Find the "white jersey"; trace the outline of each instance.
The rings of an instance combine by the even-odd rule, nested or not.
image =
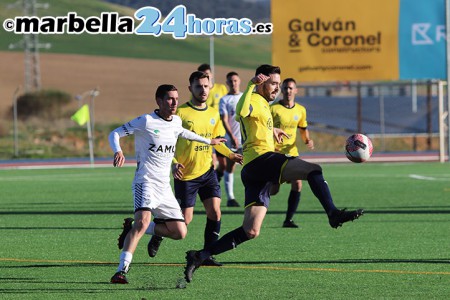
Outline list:
[[[235,95],[229,94],[226,95],[221,98],[219,104],[219,112],[221,116],[226,115],[228,116],[228,121],[232,133],[238,140],[241,144],[241,138],[240,123],[235,119],[236,113],[236,106],[239,100],[243,93],[240,93]],[[226,138],[227,140],[227,145],[230,146],[231,144],[231,139],[227,132]],[[238,148],[243,147],[239,143]]]
[[[205,143],[210,145],[210,140],[202,137],[182,127],[182,122],[179,116],[173,115],[170,121],[164,119],[159,116],[157,110],[150,114],[144,114],[121,126],[112,131],[109,136],[110,145],[114,153],[121,150],[119,139],[122,137],[135,134],[135,147],[137,166],[134,179],[133,184],[139,183],[170,184],[171,163],[175,152],[175,147],[178,137]]]

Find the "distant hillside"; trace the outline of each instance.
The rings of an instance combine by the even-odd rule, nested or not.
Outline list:
[[[145,6],[153,6],[158,8],[161,12],[164,15],[168,14],[174,7],[181,4],[186,6],[188,13],[194,14],[200,18],[216,18],[220,17],[225,18],[248,18],[256,22],[268,22],[270,19],[270,0],[216,0],[212,1],[196,0],[123,0],[104,0],[104,1],[134,8],[139,8]]]
[[[163,60],[188,62],[197,64],[209,61],[210,56],[209,51],[210,39],[204,36],[196,37],[189,37],[184,40],[176,40],[167,35],[159,37],[128,35],[91,35],[87,34],[75,35],[39,35],[39,41],[52,44],[51,49],[40,51],[44,53],[81,54],[88,55],[106,56]],[[215,38],[215,64],[233,68],[247,68],[252,69],[262,63],[270,63],[271,36],[225,36]],[[82,17],[99,16],[101,12],[118,12],[122,15],[132,16],[135,10],[128,7],[121,6],[98,0],[45,0],[51,6],[47,9],[38,9],[38,16],[65,16],[69,12],[75,12]],[[3,22],[7,18],[11,18],[22,15],[22,10],[18,8],[7,8],[8,4],[16,3],[16,0],[2,0],[0,4],[0,18]],[[6,32],[1,28],[0,33],[0,51],[22,51],[20,49],[8,50],[8,45],[21,41],[21,36]],[[162,5],[167,6],[168,1],[158,1]],[[153,1],[145,1],[147,6]],[[130,3],[135,1],[122,1]],[[209,3],[216,3],[214,0]]]

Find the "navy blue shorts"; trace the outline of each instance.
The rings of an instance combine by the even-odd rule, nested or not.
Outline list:
[[[174,179],[174,186],[175,196],[179,203],[182,209],[195,206],[197,194],[199,195],[202,202],[207,199],[215,197],[221,198],[221,191],[219,182],[218,182],[216,174],[212,166],[211,169],[204,174],[196,178],[191,180],[185,181]]]
[[[270,199],[270,190],[272,185],[280,182],[281,172],[287,161],[294,158],[280,153],[272,152],[268,152],[258,157],[243,167],[241,174],[241,179],[245,188],[245,207],[253,205],[257,205],[269,207]]]

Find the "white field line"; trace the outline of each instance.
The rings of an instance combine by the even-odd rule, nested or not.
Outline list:
[[[450,181],[450,178],[438,177],[425,176],[421,175],[414,174],[410,174],[409,177],[415,179],[419,180],[434,181]]]

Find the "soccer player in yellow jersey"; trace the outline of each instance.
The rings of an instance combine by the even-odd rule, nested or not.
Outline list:
[[[352,211],[340,210],[335,207],[327,183],[322,176],[322,170],[319,165],[307,162],[297,157],[290,157],[274,151],[274,139],[279,143],[284,138],[288,137],[284,131],[273,127],[273,121],[269,106],[269,101],[273,101],[279,92],[280,78],[280,68],[269,65],[263,65],[257,68],[255,76],[249,83],[246,90],[237,105],[237,116],[240,120],[243,139],[244,166],[241,172],[241,178],[245,188],[245,209],[243,225],[226,234],[222,238],[199,251],[191,250],[186,253],[185,280],[191,282],[194,271],[200,267],[203,261],[212,255],[216,255],[235,248],[240,244],[258,236],[269,205],[271,185],[279,183],[298,180],[307,180],[311,189],[322,205],[328,216],[330,227],[337,228],[346,222],[355,220],[363,214],[363,209]],[[252,91],[256,88],[256,92]]]
[[[281,90],[283,98],[277,102],[274,102],[270,107],[271,113],[273,118],[274,126],[283,130],[289,137],[284,139],[281,143],[275,143],[275,151],[292,156],[299,156],[299,152],[296,144],[297,138],[297,129],[299,129],[302,141],[306,144],[309,149],[314,149],[314,143],[309,134],[305,107],[295,102],[295,98],[297,91],[296,81],[292,78],[286,78],[281,85]],[[282,227],[291,228],[298,228],[298,225],[293,221],[293,217],[296,211],[300,201],[302,185],[302,180],[291,181],[291,189],[288,200],[288,206],[285,220]],[[281,184],[273,184],[271,191],[271,195],[277,194]]]
[[[210,82],[210,88],[206,104],[210,107],[216,108],[218,111],[219,107],[219,103],[220,99],[228,93],[228,89],[227,89],[226,85],[214,82],[214,78],[212,73],[211,71],[211,67],[210,65],[205,63],[205,64],[200,65],[196,70],[201,71],[207,74],[209,78]]]
[[[208,75],[210,83],[210,87],[207,100],[206,99],[206,104],[208,107],[212,107],[219,110],[219,103],[221,98],[228,93],[227,87],[223,84],[215,83],[214,76],[212,72],[211,67],[209,64],[204,63],[199,66],[197,70],[205,73]],[[214,166],[216,166],[226,159],[222,157],[218,158],[214,148],[212,152],[212,157]],[[219,183],[224,174],[224,172],[219,165],[216,169],[216,176],[218,177]]]
[[[174,176],[174,183],[175,197],[179,201],[187,226],[192,220],[197,193],[205,208],[207,218],[204,235],[204,248],[208,246],[219,238],[221,223],[221,212],[220,208],[221,198],[220,186],[214,168],[212,158],[212,147],[198,142],[190,141],[186,142],[179,139],[176,145],[175,156],[176,161],[171,169]],[[210,85],[208,75],[200,70],[192,73],[189,79],[190,84],[189,89],[192,95],[190,101],[178,107],[176,114],[182,119],[182,127],[210,140],[214,137],[223,137],[225,132],[217,109],[210,107],[206,104]],[[234,153],[224,144],[214,145],[216,150],[235,162],[242,163],[242,155]],[[153,235],[148,245],[148,252],[151,257],[156,256],[162,238]],[[209,256],[203,263],[204,265],[217,266],[222,265]]]

